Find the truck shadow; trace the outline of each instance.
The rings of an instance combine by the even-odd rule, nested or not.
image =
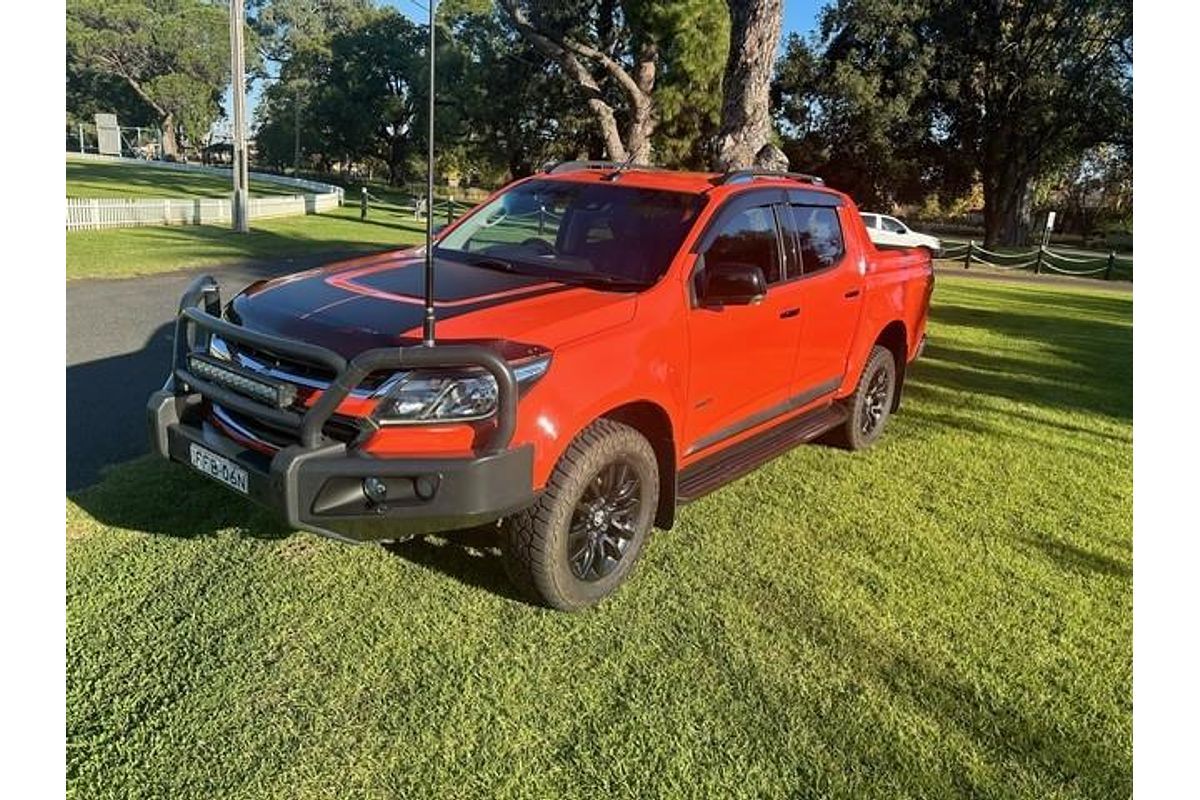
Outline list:
[[[1092,574],[1112,576],[1127,582],[1132,581],[1132,568],[1130,564],[1045,535],[1023,537],[1023,543],[1042,553],[1063,569],[1085,576]]]
[[[111,527],[165,537],[187,539],[214,536],[223,531],[233,531],[242,536],[271,541],[302,534],[290,529],[275,513],[237,495],[181,466],[147,456],[104,470],[101,482],[71,496],[72,500],[98,522]],[[498,533],[493,526],[449,532],[383,545],[394,556],[463,583],[518,602],[529,603],[508,581],[500,559]]]
[[[294,532],[273,513],[184,467],[149,456],[143,457],[103,470],[101,482],[69,496],[73,501],[99,522],[116,528],[175,538],[194,538],[214,535],[220,531],[233,530],[250,537],[269,540],[286,538]]]
[[[439,573],[466,585],[482,589],[507,599],[529,605],[533,604],[518,591],[508,579],[501,560],[499,545],[499,532],[495,525],[442,533],[435,536],[417,537],[407,541],[387,544],[385,548],[396,557]]]
[[[148,397],[165,383],[171,362],[173,327],[167,323],[154,331],[143,348],[135,352],[70,366],[66,370],[66,476],[68,492],[79,490],[99,480],[103,466],[129,460],[148,451],[148,442],[145,408]]]

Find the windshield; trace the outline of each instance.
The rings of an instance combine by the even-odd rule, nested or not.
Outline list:
[[[442,238],[435,249],[436,256],[487,267],[566,280],[639,286],[651,285],[662,276],[705,202],[700,195],[605,184],[534,180],[519,185],[491,201]]]

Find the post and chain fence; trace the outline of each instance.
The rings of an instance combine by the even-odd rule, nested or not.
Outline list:
[[[1048,273],[1080,277],[1097,277],[1102,275],[1105,280],[1132,279],[1132,257],[1118,255],[1112,250],[1108,254],[1089,257],[1068,256],[1042,245],[1028,252],[1001,253],[988,250],[971,240],[965,244],[942,248],[937,258],[944,261],[962,261],[965,270],[976,264],[999,270],[1010,271],[1028,270],[1036,274]]]

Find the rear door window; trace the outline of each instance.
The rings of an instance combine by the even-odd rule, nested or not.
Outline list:
[[[845,253],[844,241],[836,209],[830,207],[816,206],[791,205],[791,209],[794,229],[799,245],[803,274],[807,275],[834,267],[841,261]]]

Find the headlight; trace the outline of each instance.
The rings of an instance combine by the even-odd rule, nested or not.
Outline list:
[[[386,394],[376,407],[375,415],[382,424],[425,423],[444,421],[466,421],[486,418],[494,414],[497,408],[498,388],[493,375],[481,369],[452,372],[419,370],[400,375],[395,378]],[[525,388],[543,375],[549,366],[550,359],[548,355],[515,366],[514,371],[519,388]]]
[[[411,422],[479,419],[495,413],[498,393],[496,382],[490,374],[448,375],[433,373],[412,372],[401,378],[377,407],[376,414],[382,422]]]

